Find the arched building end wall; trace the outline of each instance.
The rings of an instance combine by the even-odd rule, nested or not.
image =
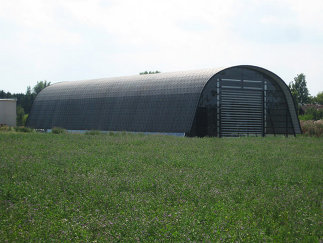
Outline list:
[[[220,70],[211,77],[206,83],[201,92],[199,102],[196,106],[196,110],[194,120],[190,132],[187,134],[190,136],[200,136],[197,126],[197,120],[202,110],[198,108],[204,102],[203,99],[208,99],[208,97],[205,97],[209,86],[213,86],[213,93],[214,87],[219,85],[220,74],[228,72],[236,71],[238,69],[242,69],[253,70],[255,71],[264,77],[264,79],[269,81],[280,88],[275,91],[280,91],[284,94],[280,97],[285,100],[286,106],[286,114],[288,116],[285,121],[293,124],[285,125],[288,127],[279,130],[275,132],[273,129],[263,129],[262,135],[269,134],[297,134],[301,134],[301,129],[300,125],[295,108],[295,104],[290,91],[288,87],[285,83],[280,77],[268,70],[257,66],[247,65],[232,66],[234,67],[225,68]],[[221,126],[219,120],[219,115],[218,115],[221,105],[217,107],[217,118],[213,118],[213,122],[217,123],[217,127],[213,129],[217,129],[217,131],[212,131],[210,128],[208,132],[204,129],[204,135],[210,136],[221,136],[219,131]],[[265,119],[263,126],[271,120],[268,118],[270,109],[264,105],[263,109],[266,114],[264,115]],[[221,91],[222,90],[218,88],[215,92],[216,94],[214,99],[219,99],[217,96],[220,96]],[[270,93],[268,89],[265,93],[265,88],[258,94],[261,95],[261,93],[265,94],[269,97]],[[212,109],[210,104],[206,105],[204,103],[204,107],[208,106],[207,111],[212,113]],[[262,99],[267,99],[263,95]],[[203,122],[204,118],[201,123],[208,124]],[[225,86],[225,82],[220,82],[223,83]],[[244,78],[238,78],[242,80]],[[231,102],[233,100],[228,100]],[[210,117],[210,114],[207,115]],[[230,82],[229,80],[226,81]]]

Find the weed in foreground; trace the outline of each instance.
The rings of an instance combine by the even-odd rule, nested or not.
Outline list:
[[[319,120],[315,121],[311,120],[306,120],[308,121],[300,121],[303,134],[307,136],[314,136],[319,137],[323,136],[323,120]]]
[[[63,134],[67,133],[66,129],[58,127],[53,127],[51,131],[53,134]]]
[[[86,135],[98,135],[102,134],[101,131],[95,130],[88,130],[90,131],[86,131],[85,134]]]

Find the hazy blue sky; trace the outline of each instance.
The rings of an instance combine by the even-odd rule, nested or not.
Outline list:
[[[136,74],[144,70],[176,71],[246,64],[262,66],[276,73],[288,83],[299,73],[305,73],[310,93],[314,95],[323,90],[323,0],[185,0],[42,0],[0,0],[0,89],[12,92],[25,92],[27,85],[34,86],[38,80],[46,80],[52,82],[120,76]]]

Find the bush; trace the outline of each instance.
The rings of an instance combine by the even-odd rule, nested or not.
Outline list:
[[[23,126],[25,125],[23,120],[25,115],[24,110],[19,104],[16,108],[16,125],[19,126]]]
[[[101,131],[95,130],[88,130],[90,131],[86,131],[85,134],[86,135],[100,135],[101,133]]]
[[[299,115],[299,120],[307,121],[310,120],[314,120],[314,116],[311,114],[305,114],[303,115]]]
[[[27,133],[34,132],[34,129],[22,126],[18,126],[20,127],[15,127],[16,132],[23,132]]]
[[[301,120],[318,120],[323,119],[323,109],[318,108],[314,107],[310,107],[308,108],[307,108],[304,115],[300,115],[299,118]]]
[[[51,132],[54,134],[63,134],[67,133],[66,129],[58,127],[53,127]]]
[[[319,137],[323,136],[323,120],[313,121],[314,120],[309,120],[307,121],[301,121],[301,126],[303,134],[307,136],[315,136]]]
[[[26,125],[26,122],[28,118],[28,114],[25,114],[23,117],[22,121],[24,126]]]

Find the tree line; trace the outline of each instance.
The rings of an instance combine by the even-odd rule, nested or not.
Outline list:
[[[13,98],[17,100],[17,110],[16,108],[17,116],[17,126],[21,126],[25,125],[25,122],[31,110],[32,105],[37,95],[41,90],[50,85],[50,82],[44,81],[38,81],[36,85],[32,88],[29,85],[25,93],[15,93],[5,92],[4,90],[0,90],[0,98]]]

